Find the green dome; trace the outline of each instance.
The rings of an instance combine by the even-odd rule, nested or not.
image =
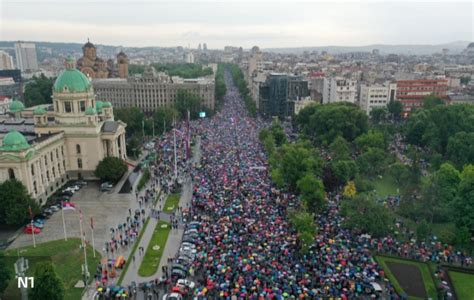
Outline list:
[[[105,101],[104,103],[103,101],[103,106],[101,106],[105,108],[106,107],[112,107],[112,105],[110,101]]]
[[[101,113],[102,111],[102,109],[104,105],[105,104],[101,101],[96,101],[96,109],[97,113]]]
[[[95,108],[92,107],[88,107],[85,112],[86,115],[95,115],[96,113],[96,112]]]
[[[42,115],[47,113],[45,109],[42,107],[38,107],[34,109],[33,114],[34,115]]]
[[[27,141],[25,137],[19,132],[15,130],[11,130],[8,134],[4,136],[2,144],[0,150],[5,151],[21,151],[29,148],[30,146]]]
[[[10,103],[9,108],[10,112],[14,113],[22,111],[25,107],[23,103],[21,101],[17,100],[14,100]]]
[[[79,92],[86,92],[90,90],[91,86],[90,80],[83,73],[76,69],[69,67],[61,73],[56,80],[53,87],[53,91],[58,92],[63,92],[65,87],[67,87],[67,91],[72,93]]]

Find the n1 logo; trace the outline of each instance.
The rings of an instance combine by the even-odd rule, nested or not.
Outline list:
[[[17,277],[18,288],[34,288],[34,277]]]

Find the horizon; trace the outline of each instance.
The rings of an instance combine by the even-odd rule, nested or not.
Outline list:
[[[220,49],[227,45],[234,45],[248,49],[256,45],[263,49],[337,46],[344,47],[359,47],[376,44],[403,45],[435,45],[449,43],[445,41],[473,41],[473,3],[468,1],[454,2],[405,1],[397,2],[365,0],[360,2],[350,0],[330,2],[318,1],[304,1],[290,2],[285,0],[273,2],[262,0],[252,2],[187,0],[171,2],[142,0],[138,2],[114,1],[105,0],[79,3],[68,0],[60,2],[54,0],[43,2],[40,7],[30,0],[21,1],[3,0],[1,5],[0,40],[46,41],[70,43],[85,43],[88,37],[93,43],[126,47],[175,47],[179,46],[196,48],[199,43],[207,43],[208,49]]]

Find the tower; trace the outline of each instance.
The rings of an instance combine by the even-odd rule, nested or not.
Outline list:
[[[117,55],[118,74],[118,76],[121,78],[127,78],[128,76],[128,67],[129,61],[128,57],[125,53],[121,51]]]

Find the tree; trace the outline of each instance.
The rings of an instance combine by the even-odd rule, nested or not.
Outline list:
[[[175,105],[174,107],[184,121],[187,119],[188,110],[190,113],[190,119],[197,119],[202,108],[202,103],[201,105],[202,100],[199,95],[197,95],[189,91],[185,90],[178,90],[176,97]]]
[[[35,266],[34,276],[35,280],[35,286],[29,290],[29,296],[33,300],[41,300],[45,299],[54,300],[60,300],[64,299],[64,285],[62,281],[58,276],[51,262],[38,262]]]
[[[285,132],[284,131],[279,122],[279,121],[274,120],[272,123],[271,130],[272,135],[274,138],[275,145],[278,147],[282,145],[287,141]]]
[[[364,174],[371,176],[374,176],[382,173],[386,164],[386,156],[385,152],[381,149],[377,148],[368,148],[365,152],[360,155],[356,160],[359,171]]]
[[[466,85],[470,82],[471,78],[470,76],[462,76],[460,79],[460,83],[464,85]]]
[[[467,133],[463,131],[457,133],[453,136],[448,138],[448,143],[446,153],[447,158],[457,166],[460,170],[465,164],[474,164],[474,131]]]
[[[0,254],[0,295],[2,295],[5,290],[8,286],[9,282],[12,278],[12,273],[10,269],[6,264],[4,255],[1,251]]]
[[[351,199],[343,201],[342,206],[342,214],[345,218],[343,224],[344,227],[349,228],[358,233],[367,233],[373,236],[378,237],[386,236],[390,232],[390,228],[393,223],[393,216],[388,210],[381,205],[377,204],[373,198],[365,194],[360,194]]]
[[[432,224],[434,220],[439,221],[446,221],[452,214],[452,207],[458,191],[458,186],[461,178],[458,170],[448,163],[445,163],[441,165],[440,169],[431,175],[423,186],[423,202]]]
[[[462,228],[466,228],[472,237],[474,234],[474,165],[469,165],[465,166],[461,174],[461,180],[458,187],[458,191],[456,199],[454,203],[454,219],[458,229]]]
[[[297,124],[301,129],[304,135],[311,139],[315,144],[329,145],[339,136],[343,137],[346,141],[351,142],[361,134],[367,131],[368,127],[368,118],[365,112],[361,111],[356,105],[345,102],[338,103],[332,103],[325,105],[315,105],[305,108],[300,111],[306,118],[297,118]],[[308,114],[306,110],[314,112],[307,118]],[[309,119],[307,123],[300,123],[306,119]]]
[[[361,152],[365,152],[366,151],[370,148],[376,148],[384,150],[386,149],[386,143],[384,135],[382,132],[375,130],[371,130],[361,135],[357,138],[355,139],[355,143],[358,148]]]
[[[337,161],[340,160],[349,160],[350,158],[350,152],[349,143],[341,136],[337,136],[334,140],[329,146],[332,155],[332,159]]]
[[[348,198],[353,198],[356,194],[357,193],[356,188],[354,181],[350,181],[344,186],[343,195]]]
[[[52,104],[52,90],[55,79],[46,77],[43,73],[39,77],[33,76],[32,80],[27,83],[25,87],[24,96],[25,100],[25,104],[27,107],[34,106],[42,104]]]
[[[0,184],[0,223],[7,225],[23,225],[29,218],[29,207],[31,207],[34,214],[39,213],[39,208],[36,202],[30,197],[26,188],[20,181],[14,180],[8,180]]]
[[[426,238],[430,233],[430,227],[428,223],[424,219],[417,225],[416,230],[416,232],[418,239],[422,240]]]
[[[358,168],[356,162],[352,160],[340,160],[338,161],[334,161],[330,163],[330,165],[332,172],[336,179],[337,179],[338,183],[343,184],[352,179],[356,176],[358,172]]]
[[[130,108],[114,108],[114,115],[116,120],[121,120],[127,124],[127,128],[126,132],[128,136],[134,136],[143,137],[143,124],[145,117],[143,113],[140,109],[136,107]]]
[[[127,152],[127,156],[132,157],[138,158],[141,153],[141,148],[140,143],[137,137],[133,137],[128,140],[126,148]]]
[[[303,252],[306,252],[309,247],[314,243],[316,230],[317,229],[315,224],[313,215],[307,212],[303,211],[296,211],[291,213],[290,214],[290,220],[293,226],[298,233],[298,237],[302,243]]]
[[[275,140],[272,134],[271,134],[267,136],[266,137],[263,141],[263,145],[266,152],[271,155],[275,149],[276,147]]]
[[[440,98],[436,96],[432,95],[429,95],[425,97],[423,101],[423,107],[426,109],[431,109],[436,106],[445,104],[443,100]]]
[[[394,119],[396,120],[400,118],[403,111],[403,106],[401,102],[394,100],[390,100],[388,104],[387,105],[387,109],[388,111],[391,115],[392,119]]]
[[[123,160],[117,157],[106,157],[101,161],[100,161],[94,173],[96,177],[100,178],[103,181],[109,181],[113,183],[117,183],[128,170],[127,166]]]
[[[153,115],[153,119],[155,131],[155,134],[160,134],[167,131],[171,130],[173,123],[174,120],[178,120],[179,118],[179,114],[177,110],[171,107],[161,107],[157,109],[156,109]]]
[[[394,178],[397,184],[397,186],[406,186],[409,182],[411,177],[411,173],[408,167],[401,163],[397,162],[391,165],[390,164],[389,171],[390,175]]]
[[[324,187],[322,181],[318,179],[312,174],[307,174],[297,181],[297,186],[304,204],[308,211],[316,213],[320,212],[324,209],[326,204],[324,192]]]
[[[375,108],[370,111],[370,117],[374,125],[375,124],[379,124],[386,120],[388,114],[388,110],[385,108]]]

